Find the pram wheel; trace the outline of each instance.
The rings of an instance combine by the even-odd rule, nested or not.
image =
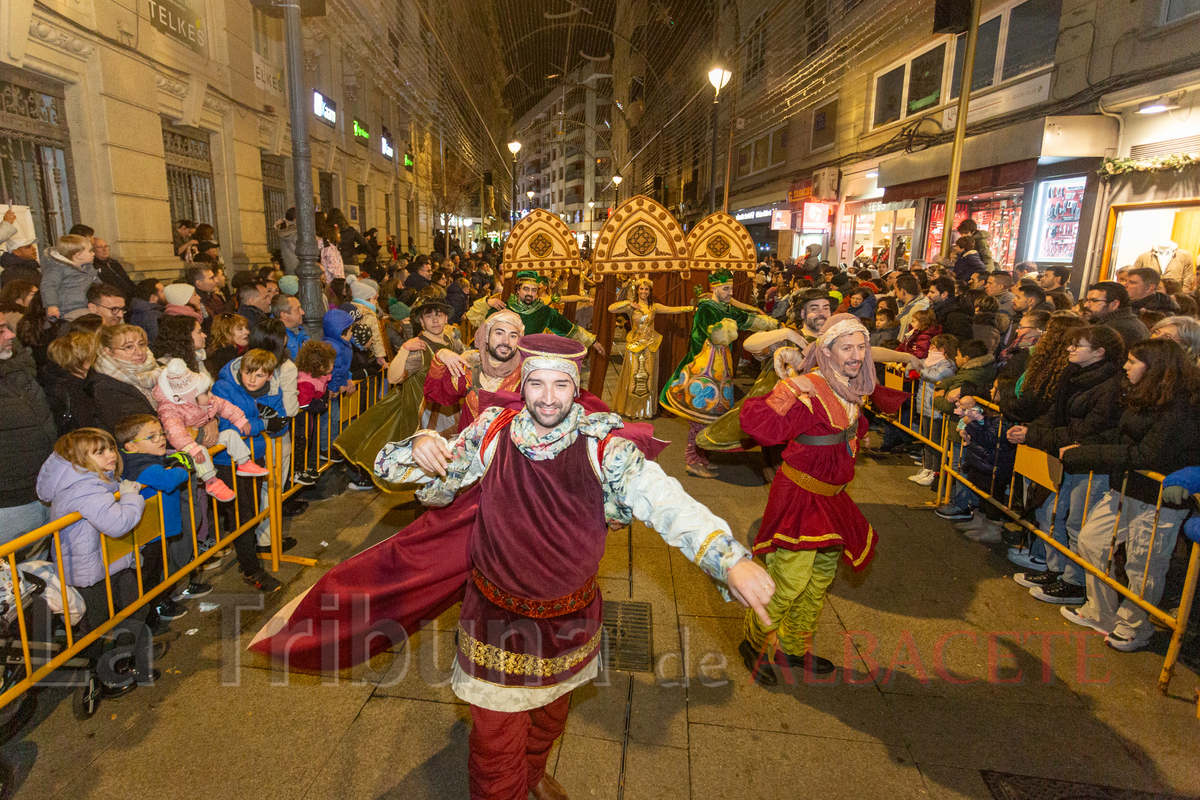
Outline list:
[[[83,681],[74,694],[72,707],[77,719],[82,720],[90,719],[97,712],[101,698],[101,683],[97,673],[94,669],[90,669],[83,675]]]

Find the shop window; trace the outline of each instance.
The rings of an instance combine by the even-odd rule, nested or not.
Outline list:
[[[881,125],[900,120],[904,86],[904,82],[907,65],[900,65],[877,79],[876,84],[874,118],[875,125]]]
[[[164,121],[162,133],[169,194],[170,220],[189,219],[198,223],[206,222],[217,228],[211,154],[207,133],[194,129],[171,126]]]
[[[1200,206],[1193,200],[1177,203],[1142,203],[1131,205],[1114,205],[1115,225],[1108,232],[1112,242],[1112,248],[1108,255],[1101,275],[1110,276],[1119,268],[1135,264],[1139,259],[1157,265],[1161,271],[1166,271],[1175,260],[1177,264],[1193,262],[1200,247]]]
[[[766,37],[765,12],[752,23],[743,48],[744,55],[743,66],[743,82],[749,83],[755,80],[761,75],[765,68]]]
[[[1195,14],[1200,13],[1200,0],[1163,0],[1162,16],[1161,23],[1166,24],[1172,23]]]
[[[62,90],[59,85],[26,73],[0,67],[0,202],[29,206],[40,246],[44,247],[66,233],[78,218],[78,205],[76,197],[69,137]]]
[[[957,204],[953,219],[950,224],[951,236],[956,236],[955,228],[966,218],[971,217],[987,235],[993,256],[1001,269],[1010,270],[1016,261],[1016,249],[1020,225],[1023,195],[1020,190],[1006,190],[978,196],[969,201],[961,201]],[[930,207],[926,238],[925,261],[935,261],[940,257],[945,213],[945,202],[934,202]]]
[[[975,61],[973,67],[971,89],[972,93],[987,88],[995,83],[995,71],[1002,20],[1002,16],[997,16],[980,24],[976,48]],[[952,81],[950,98],[957,98],[960,90],[962,67],[965,56],[966,34],[956,36],[955,59],[951,77]]]
[[[261,166],[267,245],[268,251],[274,251],[280,247],[278,232],[275,226],[276,221],[283,218],[287,210],[286,193],[285,162],[280,156],[261,155]]]
[[[1054,62],[1055,50],[1059,32],[1059,22],[1062,0],[1028,0],[1010,10],[1002,77],[1005,80]]]
[[[838,101],[836,98],[816,108],[813,113],[812,132],[810,147],[810,151],[817,151],[832,146],[836,140],[836,130]]]

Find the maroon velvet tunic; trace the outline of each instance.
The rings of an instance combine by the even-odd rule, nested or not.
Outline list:
[[[532,617],[494,602],[496,591],[510,598],[553,601],[594,585],[607,534],[601,484],[589,460],[585,437],[580,435],[574,443],[551,460],[533,461],[520,452],[507,429],[498,434],[496,452],[481,482],[480,506],[472,536],[471,555],[475,568],[492,594],[485,594],[478,578],[468,581],[460,617],[458,664],[474,678],[505,686],[539,687],[557,684],[584,668],[599,649],[602,605],[599,589],[594,587],[586,602],[560,615]]]

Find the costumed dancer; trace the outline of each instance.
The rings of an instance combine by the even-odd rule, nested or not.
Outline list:
[[[627,346],[626,355],[613,398],[613,411],[632,419],[651,419],[658,413],[657,390],[659,351],[663,336],[655,330],[654,323],[658,314],[677,314],[693,312],[693,306],[671,307],[652,301],[652,281],[644,276],[625,285],[626,297],[608,306],[609,313],[628,313],[631,324],[626,340]]]
[[[567,319],[560,313],[539,298],[539,287],[543,279],[534,270],[523,270],[516,273],[516,291],[508,299],[506,303],[496,296],[481,298],[472,307],[466,318],[477,327],[489,316],[500,311],[511,310],[520,316],[529,334],[552,333],[579,341],[586,347],[590,347],[603,356],[605,351],[594,335]]]
[[[696,308],[688,351],[661,392],[660,401],[664,408],[686,419],[691,423],[685,453],[685,462],[688,473],[698,477],[711,478],[716,476],[703,452],[697,447],[696,439],[698,432],[732,408],[734,394],[732,360],[729,346],[737,337],[739,330],[774,330],[779,326],[777,321],[733,300],[733,274],[728,269],[710,273],[709,281],[713,297],[701,299]]]
[[[778,382],[780,377],[772,356],[779,348],[797,346],[803,349],[819,337],[819,332],[832,313],[832,299],[827,292],[817,289],[808,289],[795,295],[789,310],[787,325],[776,330],[759,332],[748,337],[743,344],[744,350],[760,360],[765,360],[759,375],[749,393],[730,410],[700,432],[695,441],[701,450],[728,452],[740,451],[754,446],[754,442],[742,429],[739,422],[740,410],[746,399],[768,394]]]
[[[389,444],[380,455],[375,468],[391,482],[422,482],[419,499],[434,506],[452,505],[465,488],[478,485],[479,500],[470,538],[471,571],[459,620],[451,689],[470,705],[473,723],[468,760],[470,795],[475,800],[524,800],[531,791],[538,800],[568,797],[560,785],[544,771],[548,753],[565,726],[572,690],[598,675],[603,603],[596,578],[608,529],[640,519],[758,614],[775,589],[770,578],[733,536],[726,523],[690,497],[630,440],[615,437],[625,424],[613,413],[588,414],[577,402],[584,346],[549,334],[523,339],[521,408],[489,408],[460,435],[448,441],[433,431],[421,431],[409,441]],[[251,646],[279,643],[277,655],[286,657],[291,631],[284,630]],[[513,493],[526,492],[525,515],[513,512]]]
[[[458,354],[445,350],[440,351],[435,358],[424,381],[424,394],[428,401],[448,405],[462,404],[458,430],[464,430],[481,412],[481,393],[515,392],[519,389],[521,357],[517,345],[526,328],[519,314],[505,310],[488,317],[476,330],[474,337],[474,349]]]
[[[741,412],[741,426],[763,446],[789,442],[783,453],[783,465],[776,473],[753,550],[763,556],[777,588],[767,608],[768,623],[755,613],[745,618],[745,639],[738,648],[752,674],[761,685],[776,685],[778,678],[772,666],[788,669],[807,668],[818,674],[831,672],[835,665],[811,652],[812,636],[840,557],[858,572],[871,560],[878,535],[845,491],[854,476],[855,457],[867,435],[868,423],[860,408],[867,399],[887,414],[899,408],[908,394],[877,386],[867,329],[851,314],[836,314],[825,323],[819,340],[810,346],[801,361],[797,351],[776,353],[778,361],[799,366],[799,374],[780,381],[768,395],[746,400]]]
[[[457,428],[459,413],[458,402],[441,403],[428,400],[424,393],[425,381],[435,355],[442,350],[453,353],[461,352],[462,345],[446,326],[451,306],[434,293],[423,293],[413,307],[411,316],[421,324],[421,332],[403,345],[388,367],[388,381],[393,386],[387,395],[360,415],[339,434],[334,444],[348,460],[369,474],[380,489],[391,492],[401,491],[400,487],[388,483],[374,473],[373,466],[379,451],[389,442],[405,438],[422,428],[443,431]]]

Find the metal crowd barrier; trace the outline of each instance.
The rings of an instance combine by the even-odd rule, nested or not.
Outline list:
[[[1135,604],[1172,633],[1170,642],[1158,682],[1159,693],[1166,694],[1178,658],[1200,576],[1200,543],[1192,543],[1180,604],[1174,616],[1144,599],[1148,574],[1143,576],[1142,585],[1136,589],[1123,585],[1108,574],[1115,546],[1110,544],[1108,564],[1101,570],[1052,537],[1062,477],[1062,463],[1053,456],[1022,444],[1017,445],[1012,478],[1008,483],[1008,503],[1001,500],[997,491],[1000,459],[995,457],[988,487],[981,487],[968,480],[959,466],[962,455],[962,443],[949,435],[951,427],[957,425],[957,416],[943,415],[940,435],[934,435],[935,427],[932,412],[925,421],[924,405],[918,400],[929,387],[927,382],[917,381],[922,385],[914,388],[906,379],[903,365],[887,364],[885,368],[885,386],[912,392],[913,396],[896,415],[883,415],[885,421],[940,452],[939,482],[935,501],[929,504],[936,507],[950,502],[954,481],[960,482],[986,502],[995,507],[1028,533],[1039,538],[1126,599]],[[1050,532],[1043,531],[1012,507],[1019,475],[1049,490],[1055,497]],[[1163,498],[1160,485],[1150,546],[1152,552]],[[998,415],[1001,409],[989,400],[973,397],[978,405]],[[997,440],[1003,443],[1007,425],[1001,415],[998,425]],[[1161,483],[1165,475],[1141,470],[1142,475]],[[1121,516],[1119,513],[1113,532],[1114,543],[1120,526]],[[1090,504],[1093,474],[1089,474],[1087,496]],[[1120,490],[1122,505],[1127,485],[1123,483]],[[1082,512],[1085,524],[1091,507]]]
[[[163,551],[163,580],[144,574],[141,557],[133,559],[139,597],[121,610],[116,610],[111,576],[106,569],[105,580],[108,619],[87,633],[77,636],[74,629],[80,620],[72,618],[62,560],[61,531],[83,518],[78,512],[66,515],[0,546],[0,558],[7,562],[12,580],[16,631],[0,637],[8,642],[7,649],[15,653],[18,637],[23,677],[16,678],[14,658],[10,655],[0,698],[0,709],[10,704],[72,659],[79,658],[83,651],[232,544],[234,540],[257,527],[264,520],[270,520],[270,554],[259,554],[259,558],[270,562],[270,569],[277,572],[282,562],[313,566],[317,560],[282,554],[282,501],[306,487],[293,481],[296,459],[293,417],[289,465],[284,462],[284,436],[266,436],[265,452],[253,454],[264,459],[268,475],[258,478],[239,476],[231,465],[233,498],[230,502],[233,527],[225,525],[218,501],[211,497],[210,526],[214,541],[206,551],[200,548],[197,500],[192,477],[186,482],[191,531],[191,560],[171,573],[162,510],[163,496],[161,492],[148,499],[140,522],[122,537],[100,536],[102,558],[106,567],[157,538]],[[26,617],[29,605],[22,592],[18,553],[34,547],[48,538],[61,591],[65,641],[47,643],[31,640]],[[379,399],[387,387],[384,374],[357,381],[359,392],[341,397],[336,432],[340,431]],[[306,446],[316,448],[317,469],[323,472],[337,462],[330,458],[335,433],[331,414],[326,414],[327,449],[321,452],[317,435]],[[253,514],[243,515],[242,488],[247,482],[252,488]],[[221,452],[225,447],[218,445],[209,449],[210,456]],[[92,696],[87,716],[94,712],[96,696]],[[88,692],[98,692],[98,685],[88,682]],[[47,644],[58,651],[48,658]],[[266,504],[260,500],[265,485]]]

